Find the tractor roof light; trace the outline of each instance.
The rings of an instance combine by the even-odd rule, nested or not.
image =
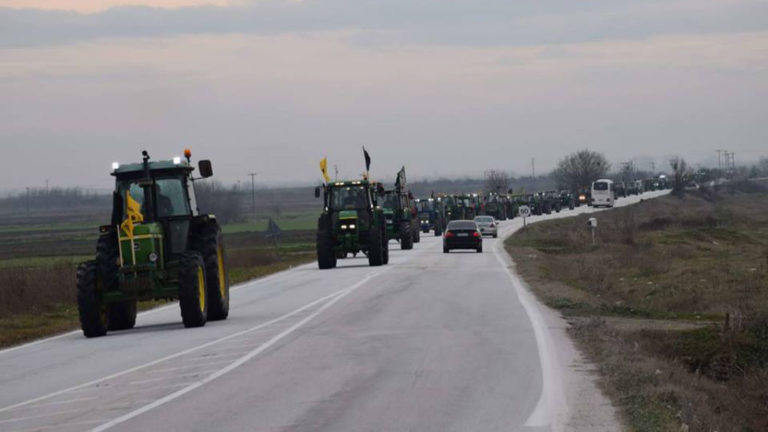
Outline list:
[[[120,165],[118,162],[113,162],[112,165],[112,169],[115,170],[119,169]]]
[[[174,165],[179,165],[181,162],[181,158],[177,156],[175,157],[173,157],[173,161]]]

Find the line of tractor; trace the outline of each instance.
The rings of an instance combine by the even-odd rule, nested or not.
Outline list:
[[[155,162],[145,150],[141,162],[130,164],[113,164],[111,174],[115,179],[111,223],[101,226],[94,259],[80,264],[77,270],[77,302],[82,330],[86,337],[104,336],[108,331],[129,329],[135,326],[138,301],[162,299],[178,300],[183,324],[187,327],[200,327],[210,320],[226,320],[229,312],[229,280],[225,248],[221,228],[215,215],[200,213],[195,193],[195,182],[213,176],[210,160],[199,160],[195,177],[190,151],[185,149],[184,156]],[[516,217],[523,206],[533,215],[547,214],[587,204],[594,205],[592,194],[609,194],[610,199],[601,203],[612,205],[613,200],[628,193],[642,193],[645,184],[635,182],[630,186],[597,179],[589,192],[550,191],[537,193],[435,194],[417,199],[408,188],[405,166],[398,172],[394,184],[389,187],[370,178],[370,156],[364,148],[365,171],[359,179],[332,181],[327,172],[327,159],[322,159],[320,166],[325,181],[315,189],[315,197],[323,199],[323,209],[317,223],[316,248],[319,269],[336,268],[339,259],[365,254],[370,266],[386,265],[389,261],[389,245],[394,239],[402,250],[412,250],[423,232],[442,236],[449,222],[487,215],[501,222]],[[666,188],[658,179],[649,188]]]

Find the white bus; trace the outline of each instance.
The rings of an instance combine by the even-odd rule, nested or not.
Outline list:
[[[608,207],[613,207],[615,198],[613,181],[608,179],[599,179],[592,183],[591,190],[591,203],[593,207],[603,206]]]

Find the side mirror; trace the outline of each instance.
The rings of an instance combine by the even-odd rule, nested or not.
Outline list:
[[[211,161],[209,160],[200,160],[198,164],[200,174],[202,178],[208,178],[212,176],[213,174]]]
[[[320,196],[320,187],[316,187],[314,191],[315,198],[319,198]]]

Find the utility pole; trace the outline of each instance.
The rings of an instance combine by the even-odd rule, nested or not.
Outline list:
[[[532,178],[535,178],[535,158],[531,158],[532,174]]]
[[[26,187],[26,211],[27,217],[29,217],[30,211],[30,188],[28,187]]]
[[[46,186],[46,195],[50,194],[49,193],[49,179],[47,179],[45,180]]]
[[[334,181],[338,181],[338,167],[335,163],[334,166],[334,170],[335,174]]]
[[[255,176],[259,174],[255,171],[254,173],[250,173],[247,175],[251,176],[252,182],[252,215],[255,221],[256,215],[255,194]]]
[[[652,161],[650,162],[652,175],[655,175],[655,163],[656,162]]]
[[[716,150],[715,150],[718,154],[718,168],[721,172],[722,170],[722,168],[721,155],[723,151],[724,150],[718,149]]]

